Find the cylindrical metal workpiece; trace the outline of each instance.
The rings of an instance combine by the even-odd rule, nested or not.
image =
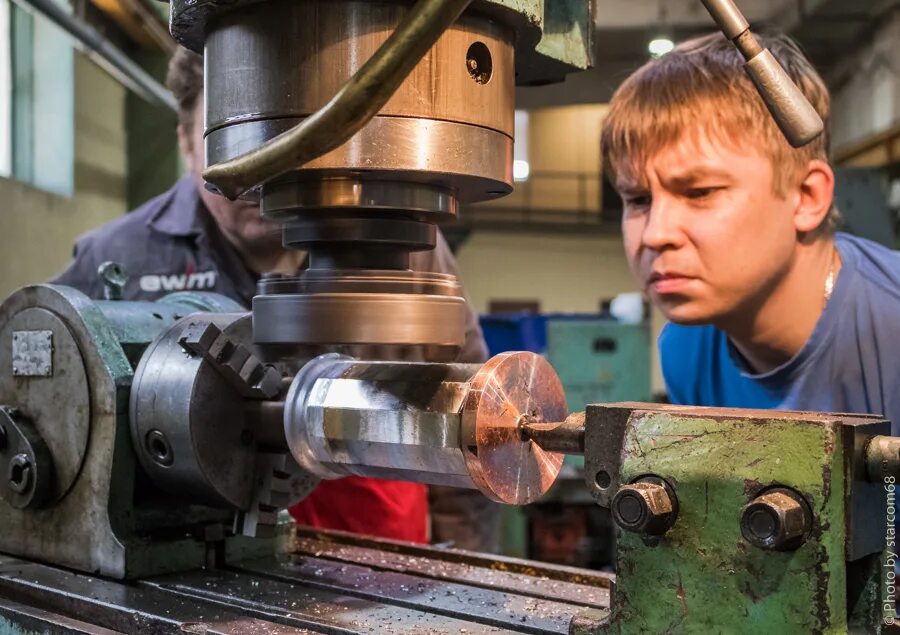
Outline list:
[[[375,362],[362,362],[334,354],[318,357],[303,367],[296,377],[286,398],[285,427],[288,444],[295,459],[306,470],[322,478],[356,475],[473,488],[473,484],[467,472],[464,458],[460,450],[460,413],[466,393],[466,382],[479,370],[479,365]]]
[[[552,452],[558,452],[566,454],[584,455],[585,421],[585,412],[578,412],[570,415],[564,422],[544,423],[536,423],[524,422],[522,428],[523,435],[532,440],[545,450]]]
[[[302,468],[324,479],[355,475],[479,489],[493,500],[524,505],[537,499],[554,483],[564,455],[544,450],[520,433],[520,423],[527,418],[537,424],[565,416],[565,401],[560,381],[545,359],[532,353],[505,353],[482,365],[358,361],[335,354],[322,355],[305,365],[295,377],[284,403],[285,436],[292,455]]]

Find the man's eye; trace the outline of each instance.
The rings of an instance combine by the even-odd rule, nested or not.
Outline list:
[[[625,203],[630,207],[646,207],[650,205],[651,201],[651,197],[648,195],[639,195],[635,196],[625,197]]]
[[[705,188],[692,188],[686,191],[687,198],[697,200],[707,198],[722,188],[714,187],[707,187]]]

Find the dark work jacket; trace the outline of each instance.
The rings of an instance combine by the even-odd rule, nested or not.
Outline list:
[[[154,300],[174,291],[189,290],[217,292],[250,307],[259,276],[248,269],[235,249],[226,239],[203,204],[192,178],[185,175],[169,190],[133,211],[82,236],[76,241],[72,263],[52,282],[77,288],[93,298],[103,298],[103,285],[97,273],[98,266],[105,261],[114,261],[123,266],[128,276],[123,292],[124,300]],[[488,550],[493,548],[496,536],[496,508],[478,494],[445,488],[431,488],[432,539],[436,541],[452,541],[462,548]],[[439,234],[436,250],[412,254],[412,269],[458,275],[456,263],[443,236]],[[487,348],[474,311],[470,304],[466,318],[466,340],[457,362],[483,362],[487,356]]]

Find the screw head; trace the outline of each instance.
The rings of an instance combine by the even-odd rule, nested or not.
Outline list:
[[[760,495],[743,508],[741,518],[741,533],[748,542],[761,549],[781,551],[795,550],[802,545],[811,527],[812,519],[807,505],[799,495],[787,489],[775,489]]]
[[[638,481],[621,487],[612,500],[611,507],[614,520],[621,529],[650,536],[660,536],[666,533],[674,524],[677,515],[674,501],[665,485],[655,482]]]
[[[8,465],[7,483],[9,488],[13,491],[19,494],[23,494],[27,492],[32,485],[33,477],[33,468],[29,458],[25,453],[20,453],[11,458]]]

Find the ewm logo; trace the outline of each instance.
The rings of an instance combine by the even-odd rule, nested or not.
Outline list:
[[[152,293],[162,291],[207,290],[214,288],[217,280],[217,271],[211,269],[210,271],[175,274],[150,274],[142,276],[139,281],[140,289],[145,292]]]

